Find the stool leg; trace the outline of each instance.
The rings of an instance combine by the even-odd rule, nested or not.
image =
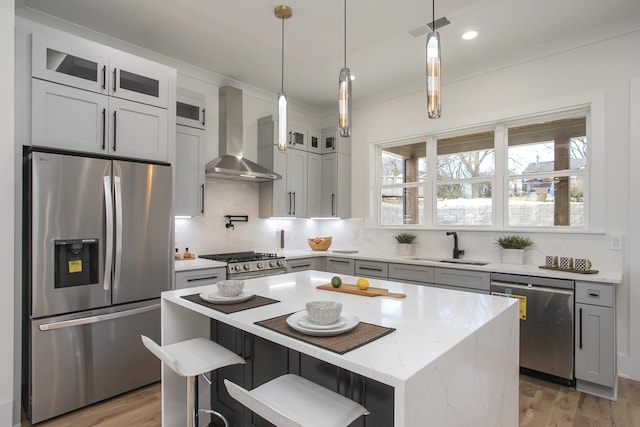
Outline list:
[[[197,395],[197,377],[189,376],[185,378],[187,379],[186,402],[187,415],[186,426],[189,427],[197,427],[197,401],[196,403]]]

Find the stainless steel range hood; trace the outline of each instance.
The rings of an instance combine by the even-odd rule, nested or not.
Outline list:
[[[227,179],[254,182],[261,182],[281,179],[282,176],[243,157],[243,131],[242,108],[242,90],[226,86],[219,88],[219,156],[206,164],[205,173],[207,178]]]

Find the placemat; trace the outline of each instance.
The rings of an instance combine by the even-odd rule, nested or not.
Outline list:
[[[343,354],[355,349],[395,331],[395,328],[390,328],[364,322],[360,322],[354,329],[339,335],[333,336],[312,336],[306,335],[295,330],[286,323],[286,319],[293,313],[288,314],[256,322],[255,324],[272,330],[322,348],[339,354]]]
[[[280,301],[273,299],[256,295],[249,299],[249,300],[234,304],[214,304],[206,301],[201,298],[199,293],[190,295],[182,296],[181,298],[227,314],[233,313],[245,310],[275,303],[280,302]]]

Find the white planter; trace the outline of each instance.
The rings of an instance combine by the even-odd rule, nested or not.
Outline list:
[[[524,249],[508,249],[502,248],[502,263],[515,264],[524,264]]]
[[[399,256],[409,256],[413,255],[413,244],[402,243],[398,243],[398,247],[397,251]]]

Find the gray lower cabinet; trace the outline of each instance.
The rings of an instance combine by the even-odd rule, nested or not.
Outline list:
[[[576,389],[608,397],[612,396],[616,381],[615,302],[615,289],[613,284],[606,284],[576,281],[575,328],[575,367]]]
[[[308,257],[310,258],[290,259],[286,259],[287,269],[287,273],[309,270],[319,270],[319,259],[315,257]]]
[[[222,368],[213,373],[214,379],[211,391],[213,409],[222,413],[232,425],[239,427],[263,427],[272,426],[268,422],[252,413],[229,396],[224,386],[223,379],[228,379],[250,390],[263,384],[279,376],[289,373],[299,375],[325,387],[348,397],[364,405],[372,413],[355,421],[349,427],[386,427],[393,426],[394,412],[394,389],[391,387],[272,342],[232,327],[224,323],[211,320],[211,339],[242,356],[247,362],[243,365],[236,365]]]
[[[388,279],[388,263],[375,261],[359,260],[355,260],[355,276],[372,277],[379,278]]]
[[[395,263],[390,263],[388,266],[388,272],[389,280],[412,284],[425,285],[432,285],[435,280],[435,268],[430,266]]]
[[[338,257],[327,257],[325,261],[325,271],[332,273],[350,275],[355,275],[355,260],[353,259]]]
[[[195,270],[181,271],[175,273],[175,288],[180,289],[215,284],[217,281],[226,279],[226,271],[225,267],[221,267],[217,268],[208,268]]]
[[[491,273],[458,269],[442,268],[435,268],[435,286],[452,289],[489,294],[490,292],[490,274]]]

